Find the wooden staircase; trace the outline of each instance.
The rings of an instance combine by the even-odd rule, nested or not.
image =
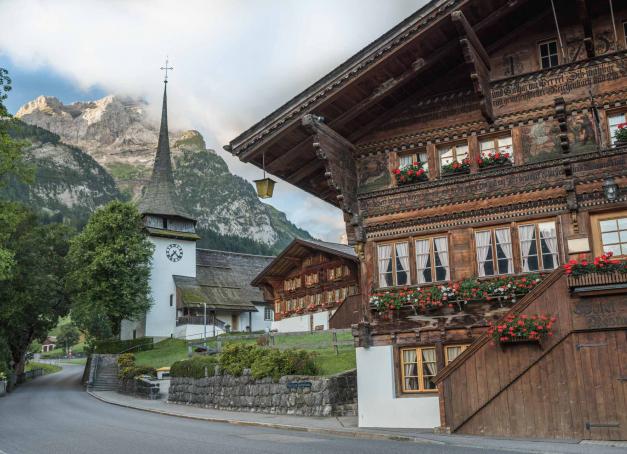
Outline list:
[[[463,353],[436,377],[440,397],[441,425],[452,432],[495,436],[548,438],[622,440],[627,438],[627,303],[625,296],[608,290],[607,294],[592,297],[580,296],[570,288],[571,283],[561,269],[553,272],[542,283],[513,306],[509,313],[518,314],[551,314],[557,317],[552,336],[544,340],[541,349],[536,345],[523,344],[503,349],[493,344],[491,337],[487,333],[478,339]]]

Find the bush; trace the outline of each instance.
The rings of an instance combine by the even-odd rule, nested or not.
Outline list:
[[[261,336],[256,339],[256,344],[259,346],[268,346],[269,344],[269,337],[266,335],[262,335],[264,336]]]
[[[235,344],[226,347],[220,357],[220,366],[223,372],[235,376],[240,376],[244,369],[251,369],[252,377],[256,379],[271,377],[275,380],[286,375],[315,375],[320,372],[315,363],[315,353],[303,350],[289,350],[265,349],[250,345]]]
[[[117,354],[129,351],[131,350],[135,352],[150,350],[154,348],[153,338],[149,337],[145,337],[143,338],[128,340],[102,340],[94,342],[94,348],[93,353],[102,354]]]
[[[120,369],[118,374],[118,378],[123,379],[132,379],[138,376],[143,375],[149,375],[155,378],[157,374],[155,368],[146,366],[131,366],[124,368]]]
[[[189,359],[175,362],[171,367],[170,372],[170,376],[175,377],[202,378],[206,376],[210,377],[214,375],[215,371],[215,367],[219,360],[214,356],[196,356]],[[207,374],[205,376],[205,369]]]
[[[135,355],[132,353],[126,353],[122,354],[118,357],[117,362],[119,369],[123,369],[134,366],[135,364]]]

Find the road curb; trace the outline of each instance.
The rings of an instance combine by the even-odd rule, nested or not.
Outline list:
[[[108,404],[159,414],[209,422],[225,423],[234,425],[259,427],[295,431],[339,436],[343,437],[361,439],[399,441],[423,444],[440,445],[446,445],[447,443],[439,441],[395,434],[388,434],[377,432],[365,432],[347,429],[333,429],[315,428],[303,426],[281,424],[252,421],[246,421],[223,418],[191,415],[143,407],[111,400],[105,398],[87,390],[88,394],[96,399]]]

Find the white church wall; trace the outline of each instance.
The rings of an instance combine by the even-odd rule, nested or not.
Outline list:
[[[279,332],[294,332],[311,331],[311,318],[313,315],[313,324],[314,328],[317,326],[323,326],[324,331],[329,329],[329,323],[330,311],[323,311],[310,314],[299,315],[287,317],[277,321],[273,321],[270,328]]]
[[[174,337],[178,339],[188,340],[197,339],[201,339],[204,337],[205,329],[204,325],[180,325],[175,328]],[[224,330],[218,326],[215,326],[215,332],[213,325],[207,325],[206,332],[208,337],[213,337],[214,331],[216,335],[224,334]]]
[[[439,401],[437,393],[404,397],[397,397],[395,390],[395,374],[393,352],[393,346],[381,346],[366,348],[360,347],[356,349],[357,370],[358,408],[358,427],[367,427],[422,428],[433,428],[440,426]]]
[[[154,237],[148,237],[155,246],[151,268],[150,285],[151,289],[152,305],[146,316],[146,336],[159,337],[169,337],[175,333],[176,323],[176,310],[175,285],[172,276],[176,275],[196,277],[196,242],[176,239]],[[179,261],[171,261],[166,255],[166,249],[173,244],[180,245],[184,253]],[[171,306],[170,304],[170,295],[173,295]]]

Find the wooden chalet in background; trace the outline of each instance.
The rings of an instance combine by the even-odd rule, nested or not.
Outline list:
[[[559,267],[571,258],[593,257],[610,250],[617,256],[627,256],[627,144],[615,142],[614,133],[627,119],[627,3],[618,1],[558,0],[434,0],[224,147],[242,160],[262,166],[279,177],[342,209],[348,237],[360,260],[361,307],[366,321],[356,326],[360,426],[435,427],[466,433],[573,438],[626,439],[627,306],[624,274],[610,283],[592,285],[597,291],[577,292]],[[534,310],[558,314],[557,333],[540,348],[526,344],[503,350],[489,344],[487,323],[508,313],[532,315]],[[544,280],[523,298],[472,298],[469,304],[435,305],[423,298],[425,292],[447,292],[448,285],[470,279],[482,283],[497,279],[515,285]],[[376,312],[371,295],[405,295],[422,289],[422,303],[401,304],[392,311]]]
[[[315,240],[295,239],[252,281],[252,285],[260,288],[264,293],[264,299],[274,307],[274,321],[271,328],[282,332],[295,332],[334,328],[349,328],[363,319],[360,303],[358,277],[359,271],[357,255],[352,247],[346,245]]]

